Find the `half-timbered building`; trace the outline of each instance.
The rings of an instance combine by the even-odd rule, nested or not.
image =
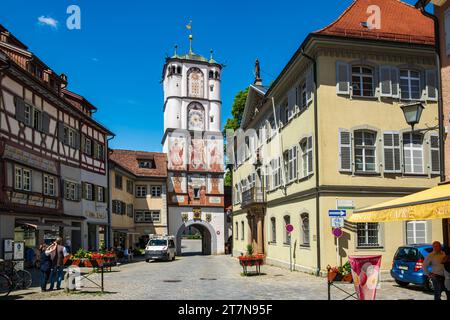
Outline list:
[[[57,236],[62,236],[65,240],[69,240],[73,249],[82,248],[97,248],[102,240],[102,233],[108,224],[107,187],[107,138],[113,133],[92,118],[92,113],[97,109],[83,97],[68,90],[67,75],[58,74],[37,57],[19,40],[0,24],[0,222],[0,238],[7,238],[25,241],[27,246],[34,247]]]

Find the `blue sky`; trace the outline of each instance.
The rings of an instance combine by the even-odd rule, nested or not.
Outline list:
[[[179,53],[188,51],[188,32],[184,26],[192,19],[194,35],[194,52],[209,57],[210,48],[215,51],[215,59],[227,65],[222,74],[223,124],[229,116],[234,95],[253,82],[253,70],[255,58],[260,58],[263,80],[266,85],[274,80],[308,33],[321,28],[335,20],[353,1],[347,0],[299,1],[235,0],[186,0],[158,1],[140,0],[118,1],[66,0],[2,0],[0,22],[25,44],[39,57],[58,73],[67,73],[69,80],[69,89],[83,95],[100,110],[93,116],[117,135],[110,147],[151,151],[160,151],[163,132],[163,94],[160,82],[165,56],[173,54],[173,45],[179,44]],[[81,8],[81,30],[68,30],[66,26],[67,7],[74,4]],[[416,0],[407,0],[413,5]]]

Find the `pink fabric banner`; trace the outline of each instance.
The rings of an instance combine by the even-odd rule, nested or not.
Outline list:
[[[381,266],[381,262],[382,256],[350,256],[349,260],[351,267],[354,284],[356,292],[358,295],[359,300],[375,300],[377,290],[380,284]]]

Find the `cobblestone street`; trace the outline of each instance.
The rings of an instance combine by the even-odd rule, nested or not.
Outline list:
[[[132,299],[141,300],[146,299],[169,300],[210,300],[214,299],[235,300],[250,300],[254,299],[269,300],[285,299],[290,300],[327,300],[327,290],[326,279],[299,272],[293,272],[273,266],[263,266],[261,271],[265,274],[259,276],[245,277],[241,276],[242,270],[236,259],[229,256],[183,256],[178,258],[173,262],[155,262],[147,263],[143,261],[128,264],[113,268],[113,272],[105,274],[105,293],[101,294],[86,281],[81,284],[88,286],[80,292],[67,294],[63,291],[40,293],[36,281],[31,290],[12,293],[12,298],[19,299],[112,299],[125,300]],[[393,280],[386,277],[381,286],[378,296],[378,300],[432,300],[433,296],[416,287],[402,288],[398,287]],[[342,299],[345,295],[334,289],[332,293],[334,299]],[[352,285],[347,285],[347,290],[352,291]]]

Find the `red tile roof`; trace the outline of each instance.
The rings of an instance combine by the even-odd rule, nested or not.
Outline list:
[[[123,150],[115,149],[110,152],[109,159],[131,173],[138,177],[167,177],[167,157],[165,153],[147,152],[141,151]],[[150,160],[150,158],[154,160],[156,167],[155,169],[151,169],[139,168],[138,160]]]
[[[383,40],[408,43],[413,43],[429,45],[434,45],[434,21],[430,18],[426,17],[415,7],[397,0],[355,0],[351,6],[347,8],[337,20],[328,26],[321,30],[314,32],[316,34],[339,36],[353,38]],[[379,6],[381,10],[381,29],[375,29],[371,30],[361,24],[367,21],[370,15],[366,12],[371,5]]]

